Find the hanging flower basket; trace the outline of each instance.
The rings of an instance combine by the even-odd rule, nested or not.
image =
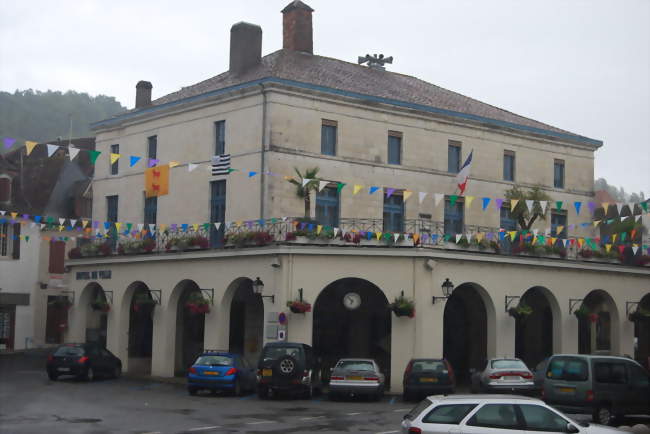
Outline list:
[[[413,301],[408,299],[402,295],[398,296],[393,303],[389,304],[389,308],[396,316],[401,317],[405,316],[411,318],[415,317],[415,306]]]
[[[595,323],[598,321],[599,317],[600,316],[596,313],[590,313],[588,316],[590,322]]]
[[[628,320],[632,322],[634,322],[646,320],[650,320],[650,310],[645,309],[641,307],[638,307],[635,311],[630,313],[628,316]]]
[[[206,314],[210,312],[210,308],[209,301],[204,298],[202,294],[198,292],[195,292],[189,295],[187,302],[186,300],[185,306],[191,313],[196,314]]]
[[[71,300],[66,296],[58,296],[52,301],[47,304],[49,304],[57,308],[62,309],[69,310],[72,306],[73,305]]]
[[[90,304],[92,309],[96,311],[100,311],[105,313],[110,311],[110,305],[106,300],[100,299],[96,300]]]
[[[303,314],[307,312],[311,312],[312,307],[310,303],[303,301],[295,300],[293,301],[288,301],[287,304],[292,313],[299,313]]]
[[[523,303],[519,303],[516,307],[512,307],[508,310],[508,314],[513,318],[518,319],[525,320],[533,313],[533,309],[529,306]]]
[[[591,312],[585,305],[581,305],[578,309],[574,311],[574,315],[579,319],[583,318],[587,318],[591,313]]]
[[[138,294],[135,298],[133,304],[133,312],[151,312],[157,303],[147,294]]]

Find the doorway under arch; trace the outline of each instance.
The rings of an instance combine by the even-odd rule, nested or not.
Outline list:
[[[582,304],[588,311],[588,315],[582,315],[578,317],[578,350],[580,354],[591,354],[595,353],[614,354],[618,353],[617,339],[613,338],[618,335],[618,325],[619,323],[617,309],[614,301],[610,295],[604,290],[593,290],[584,298]]]
[[[153,340],[153,318],[154,306],[151,294],[147,285],[142,282],[134,282],[127,289],[127,295],[130,291],[132,295],[129,304],[129,326],[128,335],[129,339],[128,348],[128,369],[130,373],[136,373],[146,375],[151,373],[152,344]],[[150,302],[145,304],[141,303],[142,299]]]
[[[634,324],[635,348],[635,359],[647,369],[650,370],[650,317],[642,317],[636,320]],[[650,293],[647,293],[640,301],[638,308],[643,310],[645,312],[650,312]]]
[[[462,383],[470,383],[470,369],[482,369],[488,357],[489,326],[493,325],[487,318],[494,316],[494,308],[485,289],[474,283],[464,283],[455,288],[446,302],[443,321],[443,357],[449,361],[455,372],[458,381]]]
[[[173,292],[178,294],[176,308],[176,329],[175,352],[175,375],[180,376],[184,376],[189,368],[204,348],[205,313],[197,313],[191,310],[186,305],[188,300],[191,296],[202,295],[199,287],[193,280],[184,280],[176,285]]]
[[[329,378],[329,368],[333,367],[340,358],[349,357],[372,358],[377,362],[386,377],[386,384],[390,386],[391,350],[391,312],[388,308],[388,301],[383,291],[376,285],[364,279],[356,278],[344,278],[331,283],[320,292],[314,304],[312,338],[315,355],[323,360],[323,379]]]
[[[80,296],[80,300],[86,311],[85,341],[97,343],[105,348],[107,343],[108,315],[108,309],[110,309],[110,305],[108,305],[106,295],[102,286],[96,282],[91,282],[83,289]]]
[[[523,361],[528,367],[533,368],[541,361],[553,354],[554,342],[554,310],[556,311],[555,315],[559,316],[559,307],[551,292],[543,287],[536,286],[527,290],[520,299],[519,304],[529,306],[533,312],[525,317],[515,318],[515,356]]]
[[[253,292],[252,279],[244,278],[235,282],[236,286],[230,304],[229,333],[229,351],[242,355],[252,366],[256,366],[260,354],[263,346],[264,306],[261,296]]]

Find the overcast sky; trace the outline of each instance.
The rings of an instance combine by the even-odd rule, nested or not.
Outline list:
[[[650,193],[650,0],[525,0],[400,0],[304,0],[314,8],[314,53],[355,62],[359,54],[380,53],[396,58],[390,70],[414,76],[493,105],[592,138],[603,140],[605,146],[596,152],[595,175],[629,191]],[[263,55],[282,48],[281,10],[290,0],[194,1],[167,1],[3,0],[0,5],[0,89],[69,90],[114,96],[125,106],[133,107],[137,80],[152,81],[154,99],[227,70],[230,26],[242,20],[263,26]]]

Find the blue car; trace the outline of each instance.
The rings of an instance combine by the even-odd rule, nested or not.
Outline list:
[[[215,351],[207,350],[202,353],[190,368],[187,375],[187,387],[190,395],[196,395],[199,390],[209,390],[213,392],[222,391],[227,391],[235,395],[240,395],[246,391],[254,391],[256,386],[256,377],[254,369],[250,366],[246,360],[238,354],[222,351]]]

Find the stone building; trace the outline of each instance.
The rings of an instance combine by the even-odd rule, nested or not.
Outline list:
[[[446,356],[462,377],[489,356],[518,355],[532,366],[551,353],[605,350],[616,353],[634,353],[634,323],[627,320],[628,302],[650,303],[649,268],[582,260],[574,243],[567,244],[562,258],[515,255],[500,233],[517,229],[507,206],[482,208],[481,197],[501,198],[515,185],[526,188],[538,186],[551,198],[545,220],[540,219],[530,230],[557,240],[594,236],[587,204],[593,197],[593,158],[601,142],[529,119],[403,74],[316,55],[312,44],[312,8],[297,0],[283,10],[283,49],[261,57],[262,28],[242,22],[232,26],[229,71],[152,101],[150,82],[138,82],[135,109],[95,124],[97,150],[122,156],[112,163],[97,164],[93,186],[93,218],[109,222],[116,255],[69,260],[75,297],[67,340],[83,340],[95,314],[88,305],[98,291],[110,294],[112,306],[106,317],[107,346],[123,360],[125,370],[169,376],[183,372],[201,347],[237,350],[254,362],[265,342],[283,339],[311,344],[328,367],[340,356],[375,357],[389,376],[391,389],[399,392],[403,370],[411,357]],[[168,195],[145,198],[143,164],[129,166],[126,155],[139,155],[154,165],[171,163]],[[293,223],[305,206],[285,177],[317,167],[320,189],[309,194],[310,220]],[[484,243],[464,245],[447,242],[464,233],[474,240],[490,233],[504,245],[486,251]],[[472,151],[471,180],[463,196],[457,197],[456,174]],[[387,306],[401,295],[415,303],[415,317],[397,317]],[[211,157],[230,153],[232,174],[211,176]],[[196,314],[187,309],[187,300],[199,293],[212,301],[210,313]],[[115,223],[154,230],[137,232],[137,240],[116,239]],[[527,320],[512,318],[506,311],[522,302],[534,310]],[[313,306],[309,313],[289,313],[287,301],[304,300]],[[448,280],[454,283],[454,291],[445,298],[441,285]],[[578,318],[572,313],[579,308],[596,316]],[[586,203],[581,215],[572,205],[576,202]],[[636,355],[647,357],[648,343]],[[268,233],[274,241],[253,234]],[[349,233],[349,242],[335,235]],[[254,283],[264,282],[262,293]],[[143,308],[149,299],[155,308]]]

